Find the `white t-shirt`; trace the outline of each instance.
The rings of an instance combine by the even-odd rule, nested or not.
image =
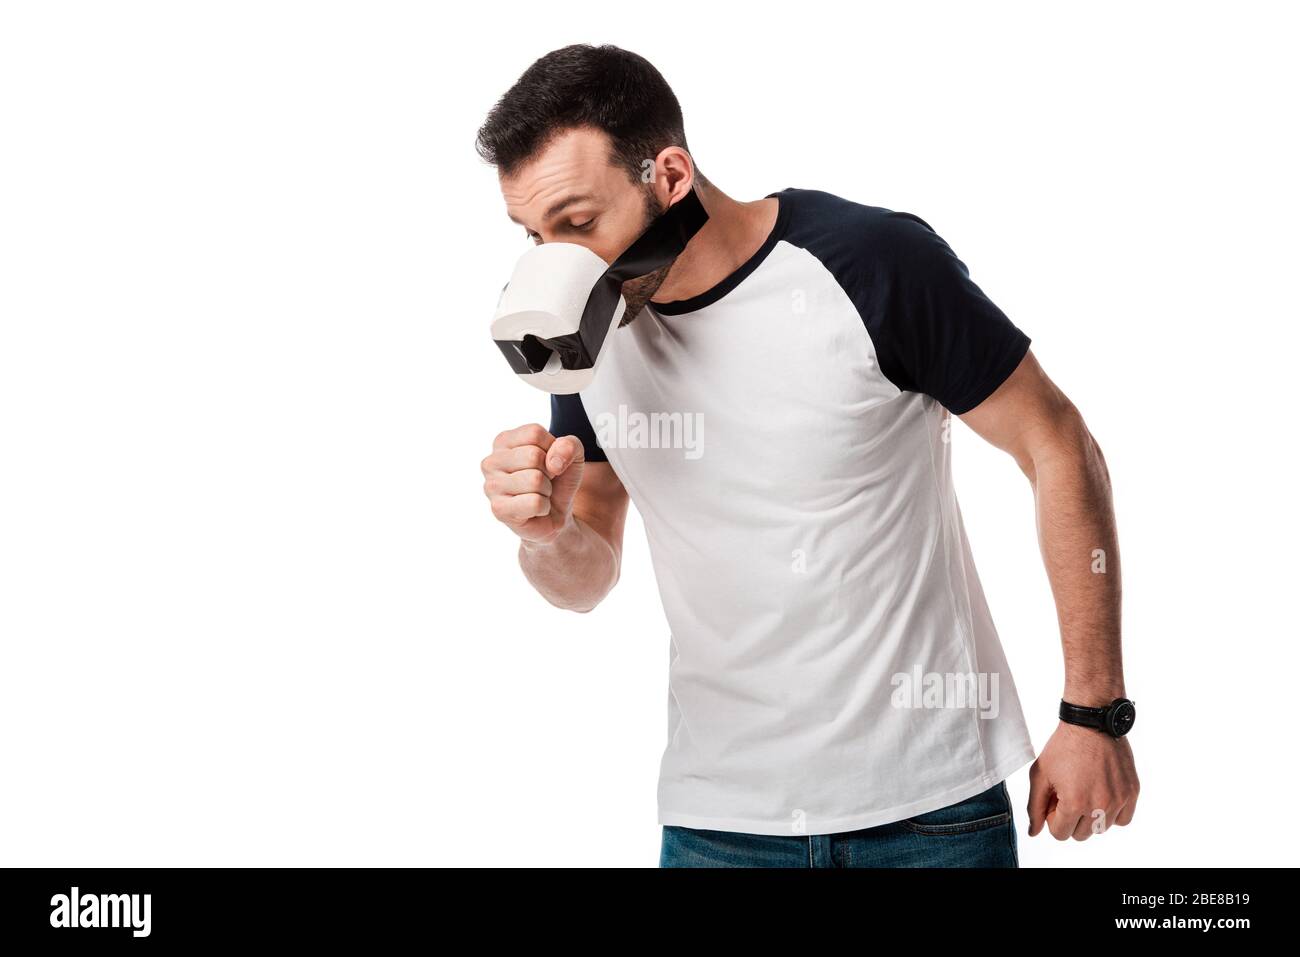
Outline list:
[[[912,214],[860,205],[820,191],[786,189],[772,234],[753,258],[715,287],[692,299],[648,306],[634,321],[612,332],[594,382],[578,396],[552,396],[552,433],[580,435],[589,460],[609,461],[643,518],[670,636],[667,746],[662,756],[658,797],[659,824],[776,835],[826,834],[878,825],[946,806],[985,790],[1032,760],[1034,753],[1014,686],[970,553],[951,479],[948,412],[968,412],[997,388],[1025,355],[1030,342],[970,279],[966,267],[927,223]]]

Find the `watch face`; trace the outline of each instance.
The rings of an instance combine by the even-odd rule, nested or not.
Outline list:
[[[1134,703],[1126,699],[1122,699],[1113,705],[1109,712],[1108,721],[1108,729],[1113,736],[1120,737],[1128,733],[1134,725],[1136,715]]]

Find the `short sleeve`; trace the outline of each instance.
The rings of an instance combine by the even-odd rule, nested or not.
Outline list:
[[[579,438],[583,446],[585,460],[589,462],[607,462],[607,457],[597,442],[595,434],[579,395],[575,394],[551,394],[551,418],[549,432],[557,438],[566,435],[573,435]]]
[[[912,214],[890,211],[885,218],[873,306],[873,337],[882,371],[901,389],[931,395],[956,415],[974,409],[1009,377],[1028,351],[1030,340],[971,279],[967,267],[943,239],[924,221]]]

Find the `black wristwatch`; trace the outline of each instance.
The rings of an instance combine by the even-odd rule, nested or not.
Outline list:
[[[1062,700],[1060,705],[1059,718],[1065,722],[1102,731],[1111,736],[1117,738],[1124,736],[1131,730],[1135,722],[1136,715],[1134,702],[1126,698],[1117,698],[1107,706],[1098,708],[1078,706]]]

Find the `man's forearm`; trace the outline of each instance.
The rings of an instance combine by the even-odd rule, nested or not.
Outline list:
[[[540,594],[557,607],[580,612],[590,611],[604,598],[617,581],[619,570],[618,556],[612,546],[589,526],[576,518],[571,518],[553,540],[543,544],[522,540],[519,552],[519,561],[525,576]]]
[[[1085,706],[1101,706],[1125,694],[1121,650],[1121,585],[1118,544],[1109,476],[1102,453],[1080,417],[1073,414],[1056,442],[1035,457],[1028,471],[1034,488],[1040,546],[1055,601],[1061,630],[1065,667],[1064,699]]]

